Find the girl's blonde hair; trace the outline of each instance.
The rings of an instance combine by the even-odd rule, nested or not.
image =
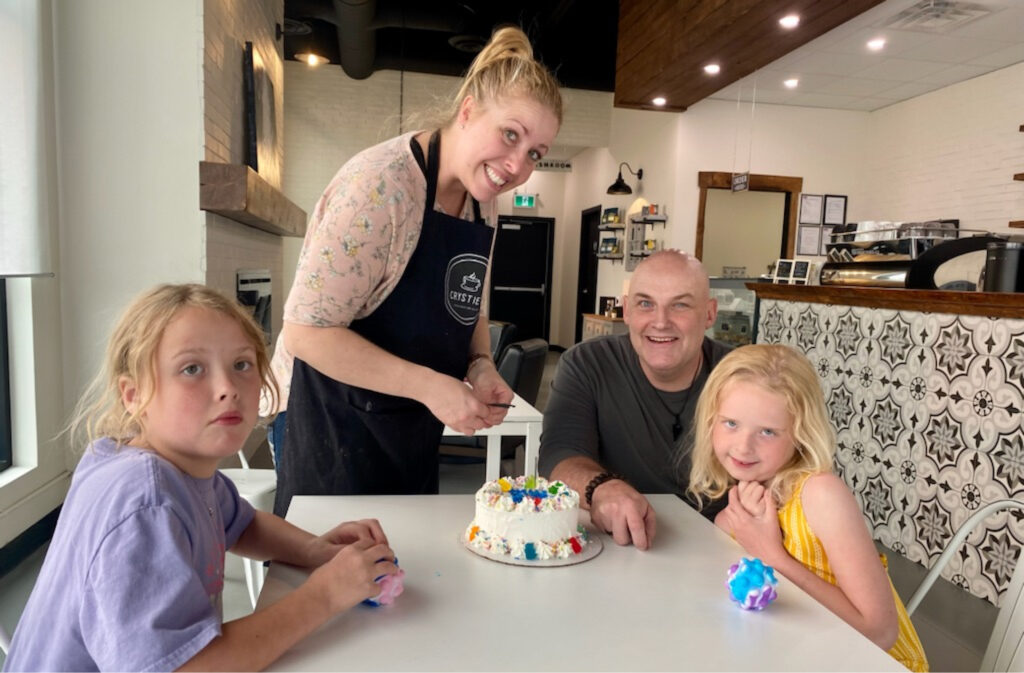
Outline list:
[[[776,473],[766,486],[780,505],[789,499],[796,485],[803,475],[831,472],[836,439],[829,420],[818,376],[806,358],[788,346],[760,344],[744,346],[731,352],[717,364],[710,374],[699,399],[695,413],[693,449],[689,491],[701,504],[704,498],[715,499],[722,497],[735,482],[714,454],[711,438],[722,396],[728,385],[737,381],[754,383],[782,396],[793,420],[791,433],[796,449],[793,458]]]
[[[256,351],[256,365],[264,386],[276,406],[279,390],[271,369],[264,341],[264,333],[246,309],[217,291],[199,284],[163,284],[149,290],[136,297],[121,314],[108,343],[102,369],[92,381],[77,405],[72,419],[67,428],[74,446],[84,446],[101,437],[111,437],[120,444],[140,433],[142,429],[141,417],[153,397],[156,377],[156,355],[158,346],[167,326],[183,308],[190,307],[212,310],[227,316],[237,323]],[[132,413],[121,401],[120,381],[124,376],[137,384],[142,392],[141,402]]]
[[[504,96],[525,96],[543,105],[554,113],[560,126],[563,119],[563,102],[558,82],[546,67],[534,59],[532,46],[524,32],[517,27],[505,27],[497,30],[488,43],[474,59],[450,108],[445,126],[454,123],[463,100],[471,95],[481,106]]]

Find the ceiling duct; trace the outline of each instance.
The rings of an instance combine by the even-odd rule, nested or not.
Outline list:
[[[376,0],[332,0],[337,20],[336,24],[339,44],[340,64],[346,74],[353,79],[360,80],[368,78],[373,73],[376,49],[376,34],[371,26],[376,8]]]
[[[333,0],[335,16],[333,22],[337,29],[340,64],[346,74],[354,79],[365,79],[378,69],[392,67],[403,67],[393,58],[377,58],[377,30],[395,28],[456,34],[448,40],[453,48],[470,53],[477,53],[489,38],[489,33],[471,24],[473,10],[465,6],[463,14],[451,9],[440,10],[418,5],[406,6],[401,3],[378,3],[374,0]]]
[[[902,30],[936,33],[943,33],[959,28],[967,23],[991,13],[991,8],[977,3],[954,0],[921,0],[883,23],[881,27]]]

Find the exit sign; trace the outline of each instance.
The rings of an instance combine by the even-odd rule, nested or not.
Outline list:
[[[731,177],[731,189],[733,192],[744,191],[748,190],[749,186],[749,172],[745,172],[743,173],[733,173]]]
[[[536,194],[514,194],[514,208],[536,208]]]

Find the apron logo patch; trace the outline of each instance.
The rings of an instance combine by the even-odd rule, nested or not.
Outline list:
[[[483,282],[487,268],[487,258],[474,253],[466,253],[454,257],[448,265],[445,281],[445,306],[450,315],[460,324],[471,325],[475,323],[480,311]]]

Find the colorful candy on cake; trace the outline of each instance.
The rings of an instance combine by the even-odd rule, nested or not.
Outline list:
[[[764,565],[762,561],[756,558],[752,559],[744,558],[729,567],[727,586],[729,590],[731,599],[741,607],[748,610],[762,610],[769,604],[777,598],[776,586],[777,582],[773,567]]]
[[[477,550],[525,561],[565,559],[582,552],[588,540],[586,531],[579,523],[579,494],[560,481],[550,482],[538,476],[523,476],[514,478],[505,477],[485,483],[475,494],[475,515],[464,536],[466,544]]]

